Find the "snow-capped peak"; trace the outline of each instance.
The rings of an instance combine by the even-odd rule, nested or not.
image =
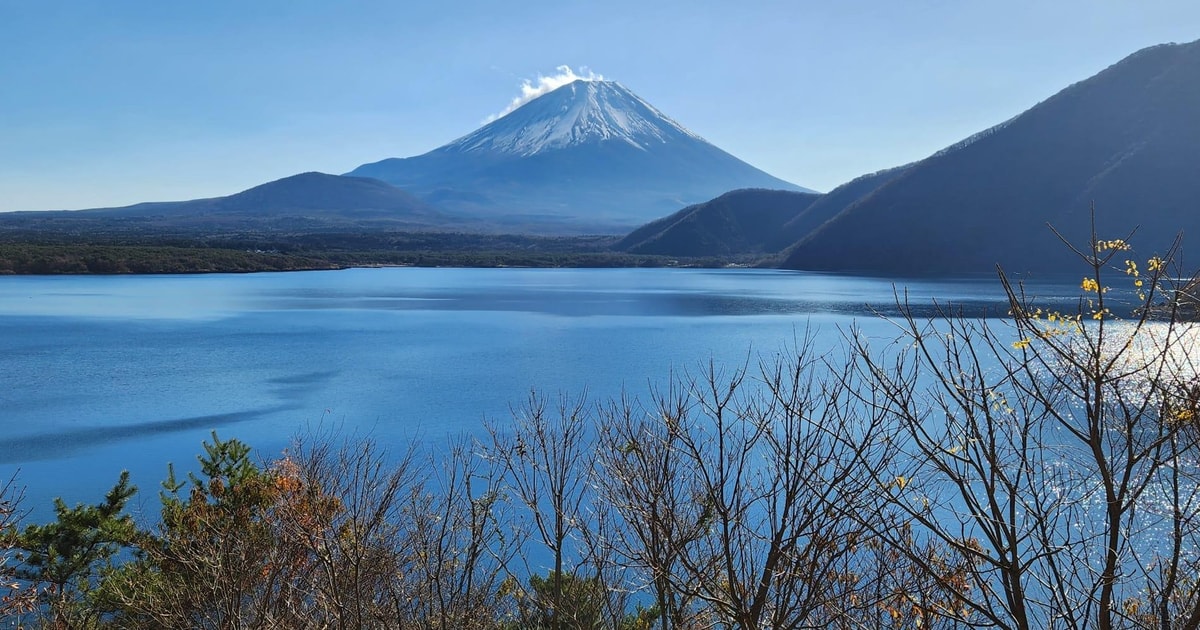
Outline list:
[[[702,138],[692,133],[616,82],[597,80],[576,80],[531,101],[502,117],[443,147],[445,151],[502,153],[526,156],[575,145],[617,141],[645,150],[655,145],[682,138],[703,142]]]

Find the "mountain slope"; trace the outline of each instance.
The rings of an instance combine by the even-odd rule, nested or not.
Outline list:
[[[614,245],[614,249],[632,253],[699,257],[773,253],[792,243],[799,236],[785,231],[784,226],[810,207],[821,196],[815,193],[757,189],[743,189],[730,192],[704,203],[687,207],[669,216],[652,222],[634,231]]]
[[[686,205],[707,200],[732,189],[751,187],[805,190],[752,167],[707,142],[675,122],[619,84],[613,82],[580,80],[554,90],[465,136],[428,153],[410,158],[392,158],[356,167],[349,175],[372,177],[391,183],[445,208],[497,217],[508,217],[526,221],[533,218],[592,226],[635,226]]]
[[[7,213],[0,215],[0,224],[7,225],[113,219],[135,221],[142,225],[185,227],[212,225],[242,229],[253,226],[291,228],[325,225],[330,227],[383,225],[415,228],[459,222],[429,204],[398,188],[377,180],[309,172],[266,183],[229,196],[186,201],[142,203],[126,207],[54,212]]]
[[[439,214],[433,207],[402,190],[378,180],[339,176],[313,172],[308,172],[270,182],[224,198],[217,205],[217,211],[226,212],[256,211],[262,213],[274,213],[300,211],[328,211],[336,209],[364,214],[395,217],[435,216]]]
[[[860,176],[822,195],[808,207],[784,225],[781,230],[782,236],[791,239],[788,246],[794,243],[836,216],[848,206],[872,194],[890,182],[907,172],[911,165],[905,165]]]
[[[997,262],[1012,270],[1063,270],[1071,257],[1044,224],[1050,223],[1078,244],[1087,239],[1090,205],[1095,201],[1098,234],[1103,238],[1120,238],[1140,224],[1134,243],[1144,252],[1164,250],[1179,230],[1200,234],[1200,170],[1200,42],[1157,46],[1139,51],[1093,77],[1070,86],[1021,115],[917,163],[870,194],[849,204],[795,245],[783,266],[800,269],[851,269],[901,273],[948,273],[991,270]]]

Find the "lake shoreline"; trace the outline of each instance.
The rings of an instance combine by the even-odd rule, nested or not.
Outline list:
[[[708,268],[751,267],[752,261],[717,257],[681,258],[599,251],[533,252],[522,250],[364,250],[360,251],[245,249],[217,247],[154,245],[0,243],[0,275],[141,275],[239,273],[334,270],[357,268],[417,267],[438,268],[660,268],[665,267]]]

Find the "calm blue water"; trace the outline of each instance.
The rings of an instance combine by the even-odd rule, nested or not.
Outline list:
[[[130,469],[150,510],[168,461],[189,465],[212,430],[251,443],[266,457],[276,455],[297,432],[333,429],[370,435],[383,443],[406,443],[414,438],[438,444],[451,434],[478,433],[485,418],[503,422],[532,387],[548,393],[589,391],[593,398],[644,392],[649,383],[663,383],[668,372],[694,369],[710,359],[733,365],[782,351],[807,329],[815,330],[820,349],[837,348],[842,329],[856,323],[881,345],[896,338],[896,330],[872,311],[894,312],[895,290],[893,280],[760,270],[566,270],[393,268],[280,274],[115,277],[0,277],[0,474],[18,473],[29,487],[26,507],[45,515],[50,497],[61,495],[69,502],[97,500],[122,469]],[[1005,312],[995,279],[904,283],[912,303],[925,305],[935,298],[966,304],[977,314]],[[1047,294],[1070,294],[1070,287],[1046,288]]]

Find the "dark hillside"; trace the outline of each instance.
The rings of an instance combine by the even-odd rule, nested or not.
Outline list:
[[[783,265],[795,269],[853,269],[892,273],[949,273],[990,270],[998,263],[1013,270],[1054,269],[1068,258],[1046,226],[1049,222],[1077,242],[1087,238],[1090,205],[1097,204],[1097,233],[1103,238],[1119,238],[1140,225],[1135,242],[1146,254],[1166,248],[1180,229],[1192,235],[1200,232],[1200,41],[1182,45],[1163,45],[1141,50],[1093,77],[1069,87],[1021,115],[913,165],[877,191],[853,203],[834,218],[801,239]]]
[[[687,207],[671,215],[642,226],[617,243],[614,248],[631,253],[677,256],[719,256],[774,253],[785,247],[799,237],[784,230],[784,226],[796,218],[820,198],[819,194],[777,190],[743,189],[727,193],[707,202]]]

